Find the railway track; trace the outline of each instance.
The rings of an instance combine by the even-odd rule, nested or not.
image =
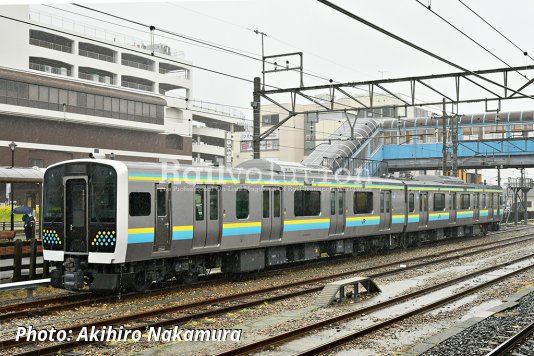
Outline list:
[[[511,261],[487,268],[423,289],[396,297],[389,300],[343,314],[335,317],[311,324],[252,343],[217,354],[219,356],[242,354],[262,350],[267,348],[272,349],[281,344],[310,334],[327,327],[331,328],[341,322],[357,318],[363,314],[367,314],[443,289],[484,274],[495,271],[526,260],[531,260],[529,265],[464,290],[401,314],[363,329],[349,333],[341,337],[330,340],[324,343],[299,353],[297,355],[315,355],[332,350],[338,347],[379,330],[386,328],[410,317],[422,314],[477,292],[498,282],[534,268],[534,253]]]
[[[371,277],[381,277],[391,275],[405,271],[473,255],[480,253],[526,242],[534,239],[533,234],[506,239],[476,246],[466,247],[450,251],[444,254],[436,254],[403,261],[404,264],[426,259],[433,257],[437,259],[430,261],[425,261],[408,265],[404,268],[399,268],[399,262],[395,262],[384,265],[357,270],[348,271],[332,276],[319,277],[312,280],[301,281],[293,283],[216,298],[201,301],[193,303],[173,306],[165,309],[151,310],[88,323],[69,326],[63,328],[73,330],[74,335],[84,327],[91,326],[97,327],[111,325],[120,325],[127,323],[134,329],[145,330],[147,326],[153,327],[182,324],[194,319],[198,319],[210,316],[219,315],[232,311],[255,306],[262,304],[316,292],[322,289],[322,285],[286,292],[288,290],[310,284],[323,282],[351,274],[369,272],[389,267],[395,267],[395,269],[372,274]],[[15,348],[23,354],[48,354],[68,350],[87,343],[74,341],[55,345],[42,345],[37,349],[29,349],[32,343],[18,342],[14,338],[0,342],[0,350]],[[460,255],[453,254],[470,249],[477,249]],[[183,313],[179,316],[175,317],[168,315],[177,312]],[[263,293],[269,296],[262,298],[256,298]],[[220,305],[229,301],[227,306]],[[205,310],[199,311],[202,306]],[[496,245],[489,248],[488,245]],[[256,297],[252,300],[246,299]]]
[[[510,354],[511,355],[530,355],[534,354],[534,322],[532,322],[515,334],[499,345],[494,349],[490,352],[485,355],[487,356],[502,356]]]
[[[198,284],[183,286],[179,286],[173,285],[148,291],[143,293],[130,293],[122,295],[111,295],[95,297],[92,293],[73,293],[65,295],[54,296],[50,298],[33,300],[22,303],[13,304],[0,307],[0,321],[6,321],[27,316],[33,316],[44,315],[58,311],[71,309],[87,305],[88,304],[102,303],[161,295],[171,292],[176,291],[181,288],[191,288],[197,286]],[[523,235],[513,237],[499,241],[495,241],[474,246],[455,249],[447,252],[447,254],[455,253],[478,247],[488,246],[502,242],[517,239],[528,236],[528,233]],[[415,259],[400,261],[372,268],[386,268],[399,263],[413,262],[419,260],[438,257],[444,254],[433,254]],[[518,232],[530,228],[519,228],[511,230],[503,230],[491,234],[491,236],[497,235],[505,233]],[[350,271],[349,273],[366,272],[364,271]],[[274,274],[281,270],[269,271]],[[318,261],[318,263],[323,263],[326,261]],[[215,283],[219,280],[215,278]],[[304,268],[311,266],[305,265]],[[339,276],[331,276],[334,278]]]

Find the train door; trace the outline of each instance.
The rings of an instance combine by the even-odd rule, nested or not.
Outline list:
[[[280,240],[282,233],[282,216],[281,212],[282,202],[282,192],[280,187],[264,187],[262,194],[262,227],[260,240],[265,241]]]
[[[424,192],[419,194],[419,201],[420,221],[420,227],[426,227],[428,224],[428,192]]]
[[[380,194],[380,229],[382,230],[391,229],[391,191],[382,191]]]
[[[457,204],[457,193],[451,193],[453,192],[449,193],[449,201],[450,219],[450,223],[456,223],[456,219],[457,215],[456,216]]]
[[[221,218],[220,195],[221,193],[220,186],[204,185],[197,185],[195,189],[194,200],[194,225],[193,247],[199,247],[216,246],[220,244],[221,228]]]
[[[65,222],[65,252],[84,253],[88,253],[87,238],[87,212],[88,208],[87,189],[87,177],[78,177],[74,178],[64,177],[64,190]]]
[[[165,251],[170,249],[171,245],[171,230],[172,232],[171,223],[171,184],[156,184],[155,204],[156,208],[156,219],[153,251]]]
[[[480,195],[479,193],[475,193],[474,196],[474,202],[473,217],[474,221],[478,221],[479,219],[480,200]]]
[[[345,190],[341,189],[331,189],[330,194],[330,222],[329,235],[338,235],[344,233],[345,223]]]

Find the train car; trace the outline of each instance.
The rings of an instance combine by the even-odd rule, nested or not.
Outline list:
[[[179,166],[165,163],[140,163],[100,159],[83,159],[63,162],[49,167],[44,175],[42,236],[44,259],[52,263],[51,279],[54,286],[75,291],[86,287],[98,291],[115,291],[121,289],[145,290],[153,282],[176,278],[187,282],[215,268],[228,273],[239,273],[259,270],[288,263],[343,254],[356,254],[400,247],[416,246],[427,241],[484,233],[498,228],[502,213],[502,190],[495,186],[463,184],[460,180],[446,177],[427,177],[423,180],[408,180],[338,176],[316,169],[285,169],[278,164],[264,160],[251,160],[237,168]]]

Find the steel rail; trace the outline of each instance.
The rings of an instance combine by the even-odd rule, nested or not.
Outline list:
[[[106,302],[115,301],[117,296],[105,296],[91,299],[91,293],[82,295],[90,298],[79,300],[80,295],[70,295],[53,299],[38,300],[6,307],[0,309],[0,321],[5,321],[26,316],[43,315],[48,313],[86,305],[87,303]],[[325,277],[319,277],[315,279],[292,283],[276,287],[271,287],[270,292],[278,289],[294,287],[303,284],[318,282],[329,279],[345,276],[354,273],[360,273],[382,268],[396,266],[401,263],[409,263],[422,260],[429,258],[435,258],[471,249],[483,247],[511,241],[521,239],[530,235],[528,234],[507,238],[502,240],[485,243],[473,246],[465,247],[452,250],[441,253],[427,255],[406,260],[401,260],[394,262],[375,266],[364,269],[353,270]],[[155,296],[175,291],[178,286],[172,286],[167,288],[155,290],[143,293],[132,293],[121,296],[122,299],[132,299],[140,297]],[[508,231],[502,231],[491,234],[494,235],[505,232],[525,230],[525,228],[521,228]],[[59,303],[59,304],[48,306],[42,306],[48,303]],[[30,309],[21,309],[28,306],[31,307],[36,306],[36,308]],[[198,284],[187,286],[190,287],[198,286]],[[71,299],[77,299],[72,302],[67,302]],[[304,266],[309,268],[309,265]]]
[[[132,293],[124,294],[119,296],[115,295],[104,296],[93,299],[91,293],[63,295],[45,299],[38,299],[26,302],[9,305],[0,308],[0,321],[5,321],[21,317],[35,315],[43,315],[47,313],[64,309],[82,306],[89,302],[93,303],[114,301],[116,299],[127,299],[139,297],[153,296],[170,292],[175,291],[184,285],[174,286],[141,293]],[[386,268],[401,263],[411,262],[427,258],[439,257],[444,255],[463,251],[468,249],[486,246],[527,236],[528,234],[517,236],[501,240],[453,250],[438,254],[433,254],[408,260],[404,260],[380,266],[374,266],[373,269]],[[502,230],[488,234],[490,236],[530,229],[521,227],[509,230]],[[307,264],[301,267],[307,268],[314,265]],[[193,284],[186,287],[191,287],[198,286],[198,284]],[[318,263],[329,262],[316,260],[318,261],[314,261]],[[281,270],[279,269],[267,272],[276,272]],[[353,272],[365,272],[365,270],[359,270]],[[47,304],[57,304],[58,305],[44,306]],[[333,275],[329,278],[334,278],[338,275]],[[80,301],[80,297],[85,298]],[[294,265],[288,268],[294,268]],[[75,301],[69,302],[71,300]]]
[[[193,309],[204,306],[210,306],[224,302],[250,297],[270,292],[283,290],[302,285],[326,280],[350,274],[382,268],[387,265],[367,268],[361,270],[344,272],[334,276],[328,276],[257,290],[242,293],[233,295],[205,300],[193,303],[175,306],[161,310],[150,310],[139,313],[107,319],[89,323],[90,326],[100,327],[141,320],[141,326],[130,328],[133,330],[146,328],[148,318],[165,314]],[[148,324],[153,327],[184,323],[194,319],[223,314],[232,311],[255,306],[268,302],[272,302],[320,291],[324,286],[319,286],[263,298],[206,311],[197,312],[192,314],[164,320]],[[405,271],[460,258],[496,249],[529,241],[534,238],[530,238],[519,241],[510,242],[496,246],[469,252],[463,255],[446,257],[438,260],[424,262],[393,270],[376,273],[370,276],[374,278],[391,275]],[[69,342],[42,347],[21,354],[31,354],[37,352],[42,355],[70,349],[82,345],[91,344],[83,341],[71,341]],[[0,341],[0,350],[15,347],[19,347],[31,344],[31,342],[17,342],[14,338]],[[72,330],[73,335],[88,324],[81,324],[63,328]],[[399,262],[393,262],[387,266],[398,266]],[[477,247],[464,247],[463,249],[475,248]],[[440,253],[433,256],[439,257]]]
[[[534,333],[534,322],[533,322],[505,341],[490,352],[485,355],[488,356],[497,356],[506,355],[516,347],[516,345],[526,338]]]
[[[217,354],[218,356],[242,354],[275,345],[291,340],[319,329],[346,320],[383,309],[390,306],[418,297],[422,296],[472,278],[498,269],[507,267],[511,264],[534,258],[534,253],[526,256],[494,266],[490,267],[426,288],[407,294],[396,297],[380,303],[363,308],[318,322],[287,332],[224,352]],[[315,355],[319,353],[324,352],[353,340],[357,338],[386,327],[411,316],[419,314],[460,298],[475,291],[486,287],[506,278],[525,271],[529,269],[534,268],[534,264],[502,276],[491,280],[480,285],[455,294],[450,297],[443,298],[437,301],[422,307],[355,332],[305,351],[298,355]]]

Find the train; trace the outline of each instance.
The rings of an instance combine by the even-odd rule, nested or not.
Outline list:
[[[345,176],[314,168],[287,167],[265,159],[250,160],[235,168],[190,166],[171,162],[153,163],[88,158],[61,162],[50,166],[44,173],[41,234],[44,258],[51,266],[51,285],[69,290],[88,289],[92,291],[145,290],[154,282],[176,279],[185,284],[214,271],[232,274],[252,272],[297,262],[341,255],[357,255],[397,248],[406,248],[437,240],[484,234],[488,231],[498,230],[503,211],[503,192],[500,187],[481,184],[466,184],[456,177],[426,176],[409,179]]]

